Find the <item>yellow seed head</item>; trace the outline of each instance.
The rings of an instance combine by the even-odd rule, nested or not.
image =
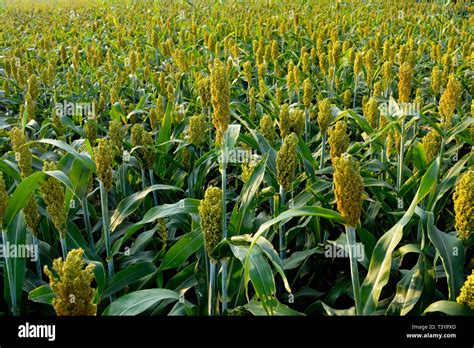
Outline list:
[[[406,62],[400,67],[399,76],[399,83],[398,87],[399,93],[399,102],[404,103],[408,103],[410,100],[411,85],[413,70],[410,64]]]
[[[474,270],[472,270],[472,275],[468,276],[466,281],[461,289],[460,295],[457,297],[456,302],[458,303],[466,306],[473,310],[474,310]]]
[[[38,212],[39,208],[36,199],[34,195],[32,195],[23,210],[25,217],[25,222],[27,226],[33,234],[34,235],[36,235],[38,231],[38,228],[41,218],[40,214]]]
[[[467,170],[460,178],[457,184],[453,195],[455,216],[455,227],[458,232],[458,235],[461,240],[467,240],[474,231],[474,170]]]
[[[204,199],[200,201],[199,212],[201,229],[204,235],[206,249],[209,255],[221,240],[222,238],[222,193],[221,189],[210,185],[205,192]]]
[[[97,175],[99,179],[103,184],[106,190],[109,191],[112,186],[112,160],[113,158],[111,145],[108,139],[103,138],[98,140],[97,145],[94,149],[95,161],[97,169]]]
[[[27,92],[25,99],[25,108],[27,109],[28,115],[28,120],[34,120],[36,115],[35,114],[36,109],[35,106],[35,101],[33,97],[28,93]]]
[[[311,105],[313,97],[313,90],[311,82],[309,78],[306,78],[303,84],[304,93],[303,96],[303,103],[306,108],[309,108]]]
[[[391,73],[392,67],[392,62],[390,61],[388,61],[384,63],[382,67],[382,84],[383,88],[385,91],[389,88],[392,76],[392,71]]]
[[[329,129],[328,134],[329,135],[328,140],[330,147],[330,155],[333,162],[338,156],[339,157],[346,152],[350,140],[347,131],[347,125],[344,121],[340,120],[336,124],[334,129]]]
[[[66,226],[67,216],[65,208],[65,191],[60,181],[53,177],[48,177],[41,187],[41,189],[46,206],[46,210],[51,218],[54,225],[63,239],[66,235]],[[56,164],[53,162],[44,162],[43,167],[43,171],[52,171],[57,170]]]
[[[94,265],[90,264],[85,267],[86,263],[83,259],[83,250],[79,248],[69,251],[65,262],[60,258],[54,260],[53,267],[58,277],[54,276],[47,266],[44,267],[44,273],[48,276],[51,289],[55,296],[53,300],[53,306],[58,316],[92,316],[96,315],[97,308],[93,302],[95,291],[91,286],[94,276]]]
[[[211,88],[212,104],[214,109],[213,118],[213,123],[217,131],[217,136],[216,140],[218,144],[223,144],[223,136],[227,129],[230,122],[230,111],[229,107],[230,95],[230,89],[225,66],[219,59],[214,59],[214,66],[211,72]]]
[[[198,80],[198,88],[203,108],[204,107],[206,107],[210,105],[211,99],[211,93],[210,76],[205,76],[207,77],[203,77]]]
[[[283,188],[287,192],[291,191],[293,181],[295,180],[296,174],[297,164],[298,166],[297,157],[297,150],[298,138],[295,133],[291,133],[284,138],[284,141],[280,149],[277,154],[277,158],[276,162],[277,166],[277,178],[278,182]]]
[[[452,74],[449,78],[446,90],[443,93],[440,99],[439,105],[440,113],[443,118],[443,120],[449,127],[451,124],[451,119],[454,112],[456,108],[459,103],[462,89],[460,82],[456,80]]]
[[[24,179],[32,173],[32,156],[30,150],[26,144],[27,140],[25,136],[22,131],[18,128],[13,128],[10,133],[10,137],[12,145],[12,149],[15,153],[21,173]]]
[[[318,117],[318,123],[321,133],[325,133],[331,122],[332,118],[331,109],[331,105],[329,99],[324,99],[318,102],[318,110],[319,108]]]
[[[291,131],[297,134],[298,135],[303,135],[305,130],[305,116],[304,111],[298,108],[294,108],[290,113],[291,127]]]
[[[196,147],[202,147],[206,142],[206,120],[205,116],[201,115],[194,115],[189,120],[189,143]]]
[[[149,111],[148,117],[150,122],[150,125],[151,129],[156,129],[157,125],[157,121],[158,115],[156,108],[151,108]]]
[[[382,93],[382,85],[380,81],[379,81],[374,84],[373,94],[372,92],[372,94],[373,98],[377,98],[381,97]]]
[[[281,106],[279,117],[279,126],[281,137],[284,138],[291,132],[291,122],[289,106],[288,104],[285,104]]]
[[[440,70],[438,66],[435,66],[432,71],[431,78],[431,87],[435,95],[439,95],[441,90],[442,84],[442,71]]]
[[[337,206],[337,208],[346,221],[347,225],[355,227],[360,218],[362,206],[362,197],[364,189],[363,179],[360,174],[359,165],[352,157],[348,156],[335,157],[333,162],[334,172],[334,178],[333,176],[335,190],[334,190]]]
[[[432,161],[438,153],[438,152],[440,148],[441,140],[441,136],[435,129],[431,129],[422,139],[422,143],[424,147],[426,155],[426,158],[428,163]]]
[[[352,100],[352,90],[350,89],[346,89],[342,96],[344,107],[347,108],[345,109],[350,108]]]
[[[260,120],[259,126],[259,130],[260,132],[268,142],[271,145],[273,145],[275,140],[276,135],[275,131],[275,127],[274,123],[272,119],[269,115],[265,114]]]
[[[374,129],[376,129],[378,122],[380,113],[378,108],[378,104],[376,100],[374,98],[370,98],[366,104],[364,110],[363,109],[364,115],[369,122],[370,126]]]
[[[117,149],[120,150],[122,149],[122,142],[125,135],[125,131],[120,122],[116,120],[112,120],[109,124],[108,134],[111,142],[112,146]]]
[[[360,73],[362,69],[362,65],[363,57],[364,57],[362,53],[358,52],[359,53],[356,53],[353,70],[354,70],[354,74],[356,77]]]
[[[328,59],[327,55],[323,52],[322,51],[319,55],[319,65],[320,69],[324,76],[325,75],[326,75],[328,71]]]
[[[94,145],[96,138],[96,132],[95,128],[91,123],[87,122],[84,126],[84,132],[86,137],[89,141],[92,146]]]
[[[279,87],[277,87],[275,91],[275,100],[277,104],[278,105],[282,105],[283,101],[282,89]]]

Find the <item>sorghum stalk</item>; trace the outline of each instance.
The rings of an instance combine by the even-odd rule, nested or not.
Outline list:
[[[153,168],[152,170],[150,167],[149,172],[150,184],[151,186],[155,185],[154,176]],[[153,194],[154,205],[156,206],[158,205],[158,201],[157,192],[155,190],[151,193]]]
[[[17,304],[16,294],[14,285],[15,283],[13,278],[14,276],[11,267],[8,255],[9,254],[8,250],[7,235],[6,230],[2,230],[2,235],[4,254],[6,271],[7,271],[9,287],[12,305],[12,312],[14,316],[20,315],[19,314]]]
[[[97,169],[97,173],[100,183],[101,211],[102,209],[102,225],[104,237],[106,245],[106,254],[108,266],[108,272],[111,279],[114,273],[113,257],[111,252],[110,237],[110,223],[108,207],[108,199],[107,194],[112,186],[112,151],[109,140],[105,139],[99,139],[98,144],[94,149],[95,159]]]
[[[348,242],[350,261],[351,274],[356,310],[356,315],[362,314],[362,306],[360,300],[360,287],[357,264],[357,260],[353,252],[356,250],[356,244],[355,227],[360,218],[362,206],[362,197],[364,189],[363,179],[360,174],[359,165],[353,158],[347,155],[341,155],[340,157],[336,157],[333,162],[334,172],[334,192],[338,209],[345,220],[346,237]]]
[[[215,297],[215,290],[216,268],[216,262],[211,259],[210,260],[210,268],[209,272],[210,272],[209,278],[208,301],[208,315],[212,317],[215,313],[216,302]]]
[[[0,225],[2,234],[4,261],[5,266],[7,274],[11,299],[12,303],[12,311],[14,316],[18,315],[18,312],[16,298],[16,293],[14,287],[15,282],[13,282],[13,274],[11,269],[8,255],[9,255],[8,249],[7,236],[7,231],[3,229],[3,225],[4,215],[7,205],[7,200],[8,196],[5,183],[2,172],[0,172]]]
[[[221,217],[222,223],[222,229],[223,239],[227,238],[226,213],[226,191],[227,175],[226,168],[227,162],[226,164],[227,158],[227,150],[225,147],[222,152],[222,219]],[[228,263],[226,258],[221,261],[222,269],[222,313],[227,309],[227,284],[226,280],[227,276],[227,269]]]
[[[400,190],[403,183],[403,179],[404,147],[404,118],[402,118],[401,126],[400,139],[398,158],[397,179],[397,191],[399,195],[400,191]]]
[[[103,183],[100,180],[100,192],[101,204],[102,218],[103,232],[105,237],[106,255],[107,259],[108,269],[109,278],[112,278],[114,274],[114,267],[111,249],[110,232],[110,222],[108,208],[108,201],[107,192]]]
[[[213,315],[215,311],[215,294],[216,260],[213,259],[211,254],[216,245],[221,241],[222,237],[222,201],[222,194],[221,189],[211,186],[206,189],[204,197],[201,201],[199,207],[200,223],[201,229],[204,235],[205,245],[206,251],[210,260],[209,280],[210,278],[208,293],[208,305],[209,315]]]
[[[285,229],[284,224],[279,224],[279,247],[281,261],[282,260],[286,258],[286,252],[285,233]],[[280,194],[280,198],[281,210],[285,209],[284,208],[285,202],[285,191],[282,185],[280,185],[280,189],[279,190]]]
[[[87,198],[87,192],[85,196],[82,200],[82,205],[84,217],[84,221],[86,230],[88,237],[91,249],[91,251],[95,254],[96,252],[95,245],[92,234],[92,230],[89,215],[88,205]]]
[[[7,205],[7,200],[8,196],[5,183],[2,172],[0,172],[0,224],[2,235],[3,246],[4,262],[8,278],[9,287],[12,304],[12,309],[13,315],[18,315],[17,305],[16,298],[16,293],[14,288],[13,275],[12,271],[10,267],[9,257],[8,256],[9,254],[7,246],[7,232],[3,229],[3,225],[4,215]],[[39,261],[39,254],[38,259]]]
[[[319,168],[320,170],[323,169],[324,165],[325,155],[325,149],[327,138],[327,132],[324,132],[322,136],[321,153],[320,164]]]
[[[360,295],[360,285],[358,269],[357,258],[354,254],[356,247],[356,238],[355,227],[346,225],[345,227],[347,240],[349,248],[350,267],[354,296],[355,303],[356,315],[362,315],[362,307]]]

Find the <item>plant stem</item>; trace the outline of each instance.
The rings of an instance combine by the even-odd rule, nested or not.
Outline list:
[[[150,184],[153,186],[155,184],[154,180],[154,176],[153,169],[149,169]],[[153,198],[155,207],[156,206],[158,205],[158,200],[157,193],[154,189],[153,194]]]
[[[228,303],[227,294],[227,279],[228,263],[228,259],[223,259],[222,261],[221,259],[222,269],[222,313],[224,313],[227,309],[227,301]]]
[[[360,286],[358,268],[356,255],[354,253],[356,249],[356,240],[355,229],[353,226],[349,226],[345,226],[347,240],[348,244],[350,262],[351,276],[353,289],[355,302],[356,315],[362,315],[362,309],[360,295]]]
[[[65,238],[61,237],[60,240],[61,247],[63,256],[63,259],[66,260],[67,256],[67,247]]]
[[[103,232],[105,241],[107,262],[108,266],[108,270],[109,278],[112,278],[114,274],[114,267],[111,249],[110,232],[109,233],[110,225],[108,207],[108,199],[106,190],[102,182],[100,182],[100,194],[101,200],[102,220]]]
[[[214,292],[215,286],[216,268],[216,264],[215,263],[211,258],[210,260],[210,277],[208,295],[208,312],[209,316],[213,316],[215,311],[215,296]]]
[[[404,119],[402,119],[401,129],[400,138],[400,150],[398,156],[398,163],[397,184],[397,191],[399,195],[400,191],[400,190],[403,183],[403,177],[402,179],[403,174],[404,148]]]
[[[95,246],[92,234],[92,230],[90,222],[89,213],[88,208],[87,197],[82,198],[82,205],[83,209],[84,219],[86,230],[88,237],[92,253],[96,253]]]
[[[145,190],[146,186],[146,177],[145,170],[142,165],[141,170],[141,176],[142,186],[142,190]],[[145,214],[146,210],[146,206],[145,201],[144,199],[142,204],[143,208],[143,211]]]
[[[319,170],[323,169],[324,166],[325,150],[327,136],[327,132],[324,132],[322,137],[321,154]]]
[[[10,294],[12,305],[12,311],[14,316],[17,316],[19,314],[18,312],[16,294],[15,288],[14,286],[13,275],[11,267],[9,260],[8,251],[7,235],[6,231],[2,230],[2,236],[4,255],[5,263],[5,267],[7,272]]]
[[[353,105],[352,109],[355,109],[356,102],[357,86],[358,79],[356,75],[355,77],[354,89],[353,98]]]
[[[280,256],[281,260],[285,259],[286,255],[285,236],[285,229],[284,224],[280,224],[279,227],[279,242]],[[284,189],[280,184],[280,197],[281,203],[280,201],[281,206],[281,210],[279,211],[283,210],[283,208],[285,204],[285,193]]]
[[[226,172],[227,150],[228,149],[224,148],[222,154],[222,227],[223,239],[227,239],[227,231],[226,210],[226,192],[227,174]],[[227,284],[226,280],[227,276],[227,260],[221,260],[222,266],[222,313],[227,309]]]
[[[305,110],[305,139],[306,143],[308,143],[309,135],[309,112],[307,108]]]
[[[212,148],[212,124],[211,109],[209,106],[207,109],[208,119],[208,121],[211,126],[209,130],[209,150],[213,149]]]
[[[33,236],[33,241],[37,258],[36,259],[36,267],[37,275],[40,280],[42,280],[42,276],[41,265],[39,249],[39,242],[38,238],[34,235]]]

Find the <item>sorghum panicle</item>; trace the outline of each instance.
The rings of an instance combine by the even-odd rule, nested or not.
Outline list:
[[[91,263],[84,268],[86,263],[83,259],[83,249],[74,249],[69,252],[65,261],[60,258],[53,260],[53,267],[58,277],[54,276],[48,266],[44,266],[44,273],[48,276],[51,289],[54,294],[53,306],[58,316],[92,316],[96,315],[97,307],[93,302],[95,291],[91,286],[94,276],[93,270],[95,266]]]
[[[222,191],[219,187],[209,186],[205,192],[204,199],[200,201],[199,212],[201,229],[204,235],[206,249],[209,255],[221,240],[222,238]]]
[[[474,170],[469,170],[462,175],[457,183],[453,196],[455,216],[455,227],[461,240],[467,240],[474,231]]]
[[[334,175],[333,179],[335,188],[334,192],[338,209],[339,211],[346,221],[347,225],[355,227],[360,218],[362,206],[362,199],[364,188],[363,180],[360,174],[359,166],[358,162],[351,157],[347,155],[345,156],[335,157],[333,164],[334,170]]]
[[[286,192],[290,191],[294,180],[296,175],[296,171],[298,163],[297,160],[297,150],[298,138],[295,133],[291,133],[284,138],[284,141],[280,149],[277,154],[277,158],[276,162],[277,166],[277,179],[279,184],[283,187]]]

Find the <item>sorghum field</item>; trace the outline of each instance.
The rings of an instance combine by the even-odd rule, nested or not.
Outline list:
[[[4,1],[1,9],[0,58],[0,217],[2,244],[0,312],[4,315],[394,315],[473,315],[474,309],[474,210],[473,42],[474,6],[468,1],[302,1],[253,0],[247,1],[20,1]]]

